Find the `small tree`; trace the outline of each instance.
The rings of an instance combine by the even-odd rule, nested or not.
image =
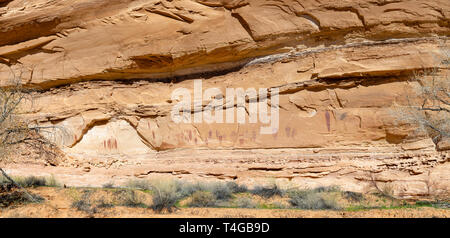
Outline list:
[[[43,136],[43,133],[51,133],[56,127],[52,126],[48,127],[43,127],[31,122],[31,121],[22,116],[24,103],[32,101],[31,90],[25,89],[21,84],[21,75],[16,78],[13,72],[13,78],[9,84],[0,88],[0,173],[15,186],[24,190],[25,193],[29,200],[34,201],[35,199],[29,194],[18,184],[2,169],[1,164],[8,162],[15,156],[16,156],[19,149],[26,147],[31,148],[42,156],[45,156],[47,159],[56,157],[58,150],[54,143],[50,141]]]
[[[400,121],[417,126],[417,130],[425,133],[432,138],[435,145],[444,138],[450,137],[450,78],[448,73],[450,61],[450,48],[442,46],[441,51],[442,54],[437,61],[437,66],[430,70],[426,70],[421,73],[416,73],[410,81],[412,82],[412,90],[414,94],[411,96],[407,94],[406,98],[407,106],[399,106],[394,109],[394,116]]]

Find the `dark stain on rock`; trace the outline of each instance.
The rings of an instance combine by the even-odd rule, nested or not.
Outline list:
[[[331,128],[330,127],[330,115],[329,111],[326,111],[325,114],[326,123],[328,132],[330,132]]]

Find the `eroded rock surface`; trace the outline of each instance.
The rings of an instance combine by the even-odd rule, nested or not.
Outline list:
[[[445,0],[352,1],[176,0],[127,0],[37,1],[7,0],[0,2],[0,79],[3,86],[8,85],[12,77],[20,75],[25,86],[38,88],[32,110],[27,116],[41,124],[62,126],[65,132],[56,132],[56,141],[66,154],[58,166],[85,168],[109,168],[106,178],[81,184],[98,184],[116,175],[146,177],[153,173],[170,174],[174,176],[209,177],[249,182],[273,177],[308,186],[335,184],[359,191],[368,180],[367,174],[375,173],[381,182],[395,182],[398,194],[414,196],[426,193],[422,183],[429,171],[445,188],[449,186],[448,155],[443,141],[438,149],[427,135],[414,133],[414,127],[394,121],[392,106],[405,104],[406,95],[411,95],[409,79],[414,72],[434,67],[450,32],[450,2]],[[186,123],[176,124],[169,115],[176,102],[171,99],[172,91],[182,87],[193,91],[194,80],[202,79],[203,89],[218,87],[223,93],[228,88],[266,88],[279,90],[279,130],[274,134],[266,135],[259,132],[264,123]],[[237,109],[233,106],[224,106],[225,111]],[[85,173],[94,174],[95,170],[84,169]],[[249,151],[258,150],[256,159]]]

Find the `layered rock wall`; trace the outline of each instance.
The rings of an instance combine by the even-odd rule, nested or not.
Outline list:
[[[360,191],[359,181],[369,180],[367,173],[379,173],[382,182],[396,182],[409,188],[410,194],[421,194],[423,176],[434,170],[445,187],[449,185],[447,153],[437,151],[432,140],[424,134],[416,133],[413,126],[397,122],[391,108],[405,104],[406,95],[412,95],[410,79],[415,72],[435,67],[443,47],[448,47],[450,3],[444,0],[349,1],[175,0],[122,0],[44,1],[2,0],[0,4],[0,81],[6,87],[12,78],[19,76],[26,87],[36,88],[32,110],[27,116],[42,125],[55,125],[65,130],[56,132],[56,141],[66,155],[59,166],[91,167],[100,168],[113,166],[126,168],[119,173],[145,176],[160,171],[178,176],[213,177],[251,181],[255,178],[281,178],[295,183],[312,185],[338,183]],[[170,95],[178,88],[193,90],[195,80],[202,80],[202,89],[217,88],[223,93],[228,88],[265,88],[279,91],[279,128],[275,134],[260,134],[263,123],[174,123],[170,115],[176,102]],[[237,110],[237,105],[223,105],[224,111]],[[245,105],[247,122],[250,105]],[[203,107],[210,102],[204,99]],[[192,116],[199,112],[190,110]]]

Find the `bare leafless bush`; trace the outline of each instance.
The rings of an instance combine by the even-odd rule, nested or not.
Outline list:
[[[153,193],[152,196],[152,203],[151,207],[155,212],[160,213],[164,210],[170,213],[175,210],[178,210],[176,205],[177,201],[180,197],[177,191],[177,185],[175,181],[170,179],[162,179],[158,180],[152,181],[151,185],[151,189]]]
[[[374,173],[370,172],[368,176],[369,186],[369,190],[374,190],[376,194],[377,194],[384,197],[392,199],[397,199],[397,198],[394,194],[394,188],[391,183],[384,183],[380,185],[376,176]]]
[[[341,209],[338,203],[336,194],[330,194],[328,190],[308,189],[299,190],[295,189],[291,190],[287,193],[290,199],[289,202],[292,207],[300,209],[315,210],[337,210]]]
[[[402,106],[397,106],[393,111],[394,116],[396,117],[397,121],[417,126],[417,132],[425,132],[436,144],[444,138],[450,138],[450,122],[449,118],[450,112],[450,77],[448,73],[450,61],[450,48],[447,46],[441,46],[440,55],[436,57],[436,67],[416,73],[410,80],[414,94],[410,95],[406,92],[406,105]]]
[[[426,190],[426,194],[425,194],[428,199],[436,201],[443,199],[448,201],[450,197],[449,194],[448,185],[443,181],[433,176],[431,171],[428,171],[426,176],[424,180],[421,180],[424,182]]]
[[[26,112],[24,105],[27,104],[32,105],[32,90],[22,86],[21,79],[21,75],[16,76],[12,71],[12,80],[0,88],[0,164],[7,162],[18,156],[19,152],[25,148],[32,150],[35,153],[39,153],[40,157],[52,160],[58,156],[59,151],[55,144],[46,137],[44,133],[52,133],[58,127],[52,126],[40,126],[32,121],[23,116]],[[18,188],[23,188],[10,177],[6,173],[0,166],[0,171],[5,178]],[[32,196],[27,193],[29,200],[35,200]]]

